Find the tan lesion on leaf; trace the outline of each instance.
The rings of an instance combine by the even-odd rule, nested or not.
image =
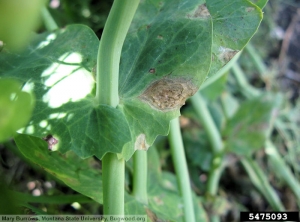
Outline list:
[[[141,134],[136,138],[135,145],[135,150],[149,150],[147,149],[151,146],[146,143],[146,138],[145,134]]]
[[[218,57],[222,62],[226,64],[227,63],[239,52],[239,50],[235,50],[228,48],[227,48],[220,46],[219,49],[219,53]]]
[[[163,40],[164,39],[162,35],[158,35],[157,38],[158,39]]]
[[[185,104],[186,99],[196,93],[198,89],[191,81],[181,78],[164,78],[154,82],[138,97],[143,101],[149,104],[152,108],[160,110],[165,112],[178,109]]]
[[[164,201],[160,198],[162,197],[156,196],[154,196],[153,199],[155,203],[159,206],[164,204]]]
[[[202,4],[200,5],[191,13],[186,16],[191,19],[202,18],[208,18],[210,17],[210,13],[208,9],[207,8],[206,4]]]
[[[256,9],[253,7],[246,7],[246,12],[250,12]]]

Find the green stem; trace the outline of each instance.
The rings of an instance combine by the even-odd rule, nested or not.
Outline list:
[[[125,167],[125,163],[124,159],[118,159],[116,154],[111,153],[107,153],[104,157],[102,161],[103,191],[103,199],[104,215],[124,215],[124,197]]]
[[[122,47],[130,25],[134,15],[139,3],[139,0],[116,0],[114,2],[105,25],[102,36],[100,42],[98,53],[97,66],[97,88],[96,95],[97,99],[100,104],[107,104],[116,107],[119,102],[118,89],[119,69],[119,65]]]
[[[285,209],[275,191],[270,184],[265,174],[264,173],[254,160],[248,157],[241,160],[242,163],[253,183],[257,188],[265,197],[270,204],[273,209],[273,210],[280,211],[284,211]]]
[[[207,193],[213,196],[217,195],[218,187],[221,175],[224,169],[224,165],[222,159],[223,158],[219,155],[215,155],[213,158],[212,162],[212,166],[211,166],[207,183]]]
[[[297,198],[298,203],[300,203],[300,185],[299,181],[296,180],[293,174],[285,162],[281,157],[273,143],[269,140],[266,141],[265,149],[266,153],[268,156],[274,170],[274,172],[278,177],[283,179],[289,186],[294,193]]]
[[[232,68],[233,73],[237,81],[238,85],[241,88],[239,89],[243,89],[242,92],[243,93],[245,97],[249,98],[258,96],[262,93],[257,89],[255,88],[250,85],[245,77],[244,73],[238,64],[237,63],[233,65]]]
[[[216,126],[208,109],[204,100],[198,91],[191,99],[192,105],[204,128],[208,136],[210,144],[211,144],[214,157],[213,156],[212,166],[209,174],[207,186],[207,191],[210,195],[215,196],[217,193],[218,186],[220,177],[223,169],[222,164],[223,142],[221,138],[220,134]]]
[[[99,104],[105,104],[113,107],[117,107],[119,100],[118,89],[119,65],[122,47],[130,25],[140,0],[116,0],[113,4],[103,31],[98,51],[97,64],[97,81],[96,102]],[[124,215],[124,190],[125,170],[124,159],[118,159],[116,154],[108,153],[103,157],[102,167],[103,169],[103,193],[104,215]]]
[[[213,120],[204,100],[198,91],[194,96],[190,98],[192,105],[204,128],[208,135],[209,140],[211,144],[213,151],[214,155],[223,151],[223,143],[219,132]]]
[[[133,196],[140,202],[147,205],[148,204],[147,187],[147,151],[140,150],[136,150],[133,156],[133,165],[134,169],[133,180]]]
[[[208,136],[209,141],[211,145],[213,153],[213,159],[210,170],[208,178],[207,187],[207,193],[211,196],[216,196],[218,189],[220,179],[222,172],[224,168],[223,160],[223,152],[224,148],[222,139],[220,134],[214,121],[213,120],[204,100],[198,91],[191,99],[190,99],[193,107],[203,126]],[[211,215],[210,221],[216,222],[220,221],[220,217],[217,215]]]
[[[46,7],[47,6],[43,6],[41,12],[44,23],[45,26],[48,31],[52,31],[59,28],[58,27],[58,26],[53,18]]]
[[[245,48],[247,52],[248,52],[252,59],[254,63],[254,64],[257,68],[262,77],[263,77],[267,70],[267,67],[266,66],[262,61],[261,57],[257,54],[255,49],[254,48],[251,43],[248,43],[246,47]]]
[[[171,148],[171,152],[176,173],[180,191],[183,199],[184,207],[184,211],[185,221],[188,222],[194,222],[195,220],[194,208],[193,204],[191,188],[190,182],[187,165],[181,134],[179,122],[178,118],[171,120],[170,127],[169,140]]]

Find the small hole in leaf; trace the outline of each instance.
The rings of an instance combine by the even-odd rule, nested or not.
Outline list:
[[[45,140],[48,144],[48,149],[51,150],[52,150],[53,146],[57,144],[58,142],[59,141],[50,134],[45,137],[41,139]]]
[[[156,72],[155,68],[150,68],[149,71],[149,73],[154,74]]]
[[[158,35],[157,38],[158,39],[163,40],[163,36],[162,35]]]

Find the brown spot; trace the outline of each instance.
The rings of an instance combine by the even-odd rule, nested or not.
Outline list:
[[[97,64],[95,64],[94,67],[93,67],[91,72],[93,77],[94,81],[96,81],[96,76],[97,68]]]
[[[197,9],[190,14],[187,15],[187,17],[191,19],[200,18],[206,18],[210,17],[210,13],[207,8],[206,5],[207,4],[201,4],[203,5],[199,5]]]
[[[246,7],[246,12],[250,12],[256,9],[253,7]]]
[[[221,61],[226,64],[227,63],[240,51],[238,50],[233,50],[229,48],[227,48],[220,46],[219,49],[220,54],[218,56]]]
[[[190,123],[190,119],[183,116],[180,116],[179,121],[180,119],[180,127],[183,128],[184,128],[190,125],[191,121]]]
[[[135,150],[149,150],[147,149],[151,146],[146,143],[146,139],[145,134],[140,134],[137,138],[135,142]]]
[[[163,200],[159,197],[158,196],[154,196],[153,199],[159,207],[159,205],[163,205],[164,204]]]
[[[75,186],[82,185],[79,179],[70,178],[63,176],[64,178],[64,182],[67,184],[71,184]]]
[[[158,39],[163,40],[163,36],[162,35],[158,35],[157,38]]]
[[[4,45],[3,41],[0,40],[0,53],[2,50]]]
[[[58,142],[58,140],[51,135],[50,134],[45,137],[41,139],[45,140],[48,144],[48,149],[51,150],[52,150],[53,146],[57,144]]]
[[[149,74],[150,73],[154,74],[156,70],[154,69],[156,68],[150,68],[149,70]]]
[[[143,101],[148,103],[152,107],[159,110],[166,112],[167,111],[178,109],[185,104],[186,99],[196,93],[197,89],[190,81],[185,79],[179,78],[170,79],[168,78],[164,78],[153,83],[146,89],[140,97]]]

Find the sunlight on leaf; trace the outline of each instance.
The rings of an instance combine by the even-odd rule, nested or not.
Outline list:
[[[44,77],[44,83],[46,87],[50,88],[48,92],[44,94],[43,98],[43,102],[48,103],[49,107],[56,108],[70,101],[74,102],[84,98],[91,93],[91,90],[94,84],[93,78],[89,72],[83,68],[79,66],[73,65],[68,65],[68,63],[72,64],[81,63],[82,61],[82,56],[78,53],[66,53],[57,60],[66,64],[54,63],[41,74],[41,77]]]
[[[56,39],[57,35],[54,33],[52,33],[48,35],[45,40],[40,42],[40,44],[36,47],[36,51],[37,50],[41,49],[47,46]]]

